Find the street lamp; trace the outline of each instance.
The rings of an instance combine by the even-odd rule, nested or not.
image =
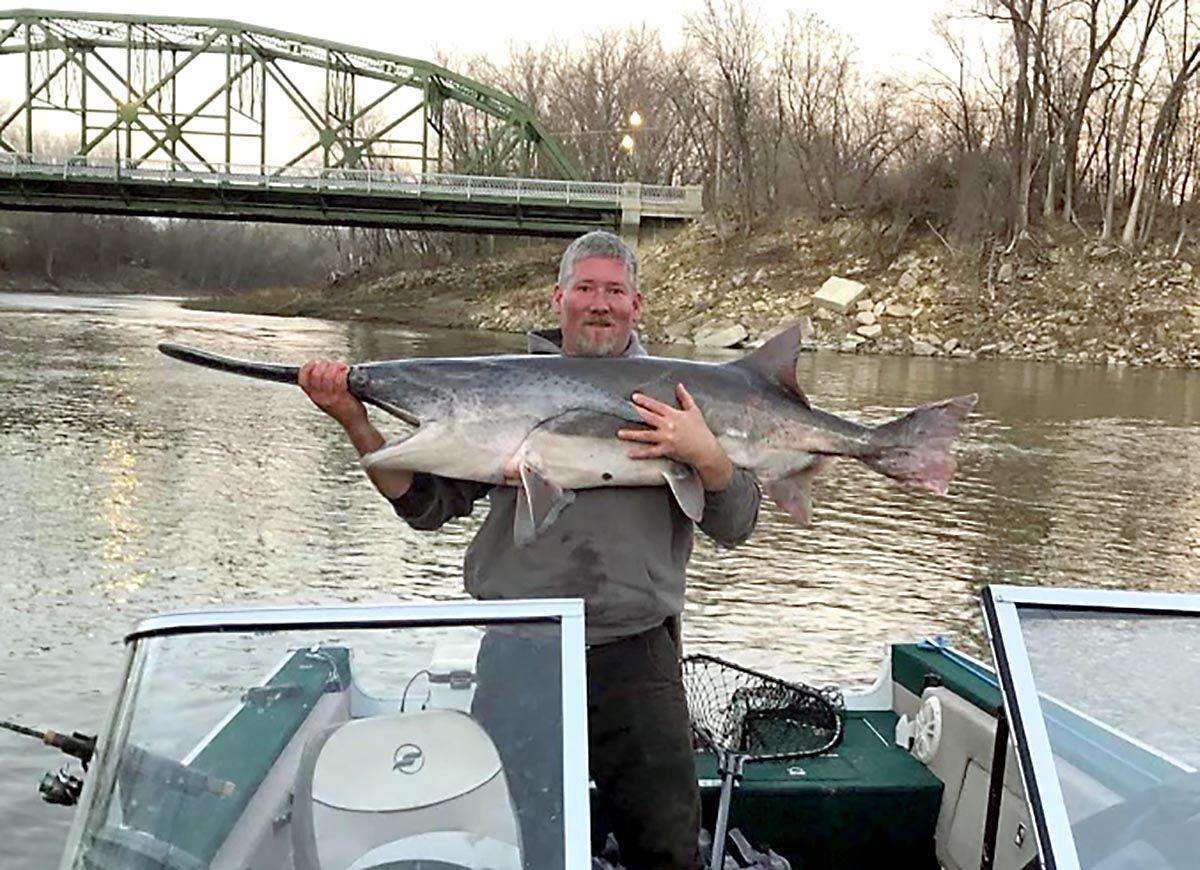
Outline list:
[[[643,118],[637,110],[633,110],[629,116],[628,121],[630,127],[636,129],[640,127],[643,122]]]
[[[620,142],[620,147],[628,153],[632,153],[635,145],[635,141],[630,133],[625,133]]]

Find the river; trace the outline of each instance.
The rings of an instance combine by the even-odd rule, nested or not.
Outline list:
[[[186,366],[156,352],[156,342],[170,339],[244,357],[294,362],[317,354],[359,360],[517,350],[523,342],[516,336],[188,311],[174,299],[0,294],[0,718],[68,730],[95,731],[114,687],[123,633],[143,616],[195,606],[450,599],[462,596],[459,560],[482,512],[432,535],[407,529],[366,481],[338,427],[314,409],[299,391]],[[723,552],[700,540],[691,565],[685,635],[687,645],[793,678],[861,684],[872,677],[887,641],[937,635],[985,657],[977,593],[986,582],[1196,591],[1200,586],[1200,372],[1071,366],[1049,363],[898,358],[820,353],[802,359],[801,380],[816,405],[874,422],[921,402],[976,390],[982,398],[957,447],[960,469],[948,498],[911,493],[852,463],[842,463],[816,485],[814,527],[800,530],[775,509],[764,511],[750,544]],[[71,811],[39,802],[36,781],[60,759],[30,739],[0,732],[0,821],[6,869],[31,870],[54,865],[65,837]]]

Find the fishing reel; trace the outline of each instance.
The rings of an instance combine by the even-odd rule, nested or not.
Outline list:
[[[58,749],[80,761],[85,772],[95,752],[96,736],[74,732],[69,735],[49,730],[41,731],[10,722],[0,721],[0,729],[35,738],[44,744]],[[38,788],[43,800],[54,805],[73,806],[77,803],[83,788],[83,779],[70,772],[69,768],[65,766],[56,772],[50,771],[43,775]]]
[[[52,804],[64,806],[73,806],[77,804],[83,788],[84,783],[82,778],[71,773],[65,765],[56,772],[48,771],[42,777],[38,789],[43,801]]]

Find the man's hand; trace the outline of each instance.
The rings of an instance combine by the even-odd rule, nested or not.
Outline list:
[[[349,392],[347,379],[349,367],[347,363],[319,360],[305,363],[299,370],[298,383],[315,405],[341,424],[360,456],[378,449],[385,444],[384,436],[371,424],[365,405]],[[368,476],[379,491],[386,497],[393,499],[402,497],[412,485],[412,472],[401,469],[376,469],[367,471]]]
[[[633,448],[628,454],[631,459],[668,458],[690,465],[696,469],[706,490],[713,491],[722,490],[728,485],[733,473],[733,464],[706,423],[700,410],[686,388],[681,383],[676,386],[679,409],[639,393],[632,394],[634,409],[651,428],[642,430],[623,429],[618,432],[618,437],[624,440],[644,442],[646,446]]]
[[[359,426],[368,420],[366,409],[360,401],[349,392],[347,381],[349,367],[346,363],[323,360],[306,362],[299,370],[298,383],[316,406],[339,422],[348,431]]]

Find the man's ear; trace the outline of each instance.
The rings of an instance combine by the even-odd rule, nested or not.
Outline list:
[[[635,291],[634,298],[633,296],[632,311],[633,315],[632,319],[634,323],[639,322],[642,312],[642,298],[640,292]]]
[[[560,286],[557,282],[553,288],[551,295],[551,304],[552,312],[556,314],[561,314],[562,308],[562,298],[563,294]]]

